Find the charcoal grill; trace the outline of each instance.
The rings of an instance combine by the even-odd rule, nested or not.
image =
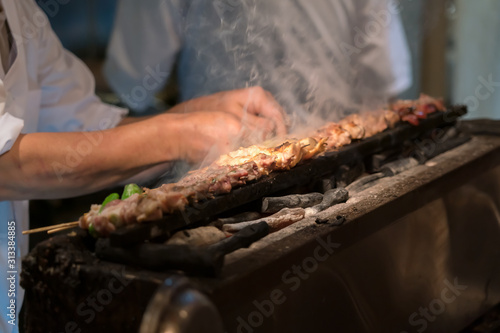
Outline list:
[[[118,246],[126,246],[160,236],[174,230],[204,221],[208,221],[211,217],[226,211],[240,206],[268,195],[294,187],[307,184],[326,177],[342,166],[350,165],[355,161],[362,160],[379,152],[387,150],[400,145],[406,140],[414,138],[426,131],[451,125],[468,111],[465,106],[454,106],[444,113],[433,113],[426,119],[421,121],[419,126],[414,126],[407,124],[401,124],[395,128],[351,144],[336,151],[327,153],[323,156],[306,162],[286,172],[274,173],[254,183],[235,190],[228,194],[217,197],[206,202],[201,202],[193,207],[189,207],[182,213],[167,217],[160,221],[144,224],[131,225],[113,232],[109,237],[112,244]]]
[[[459,127],[467,134],[450,146],[431,140],[431,147],[415,139],[425,131],[452,125],[465,108],[457,106],[446,114],[434,114],[417,127],[402,125],[300,166],[285,173],[280,173],[207,202],[202,210],[190,209],[185,216],[173,216],[167,221],[121,229],[109,238],[110,247],[123,248],[154,241],[181,227],[203,224],[208,218],[250,203],[263,196],[292,189],[326,179],[346,165],[345,174],[357,169],[355,161],[363,161],[367,168],[377,168],[374,161],[406,140],[417,142],[425,156],[419,165],[396,175],[379,179],[374,185],[354,194],[346,203],[335,206],[253,243],[249,248],[241,248],[226,255],[223,269],[215,276],[199,276],[175,270],[156,271],[130,264],[100,260],[95,254],[95,243],[82,231],[70,236],[57,236],[37,246],[23,262],[22,284],[25,288],[26,332],[116,332],[138,332],[146,310],[150,321],[163,315],[171,321],[184,320],[181,326],[188,333],[186,322],[192,303],[181,301],[196,292],[204,295],[199,304],[205,304],[203,315],[192,317],[201,322],[213,322],[215,328],[223,326],[225,332],[419,332],[458,332],[500,301],[500,213],[500,148],[499,125],[491,120],[481,124],[462,122]],[[173,313],[152,315],[148,306],[152,299],[168,299],[164,309],[176,309]]]

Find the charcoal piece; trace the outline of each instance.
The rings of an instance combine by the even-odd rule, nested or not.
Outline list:
[[[350,193],[354,194],[362,191],[379,183],[379,180],[386,177],[390,177],[412,168],[420,164],[418,160],[410,157],[411,158],[403,158],[386,164],[381,168],[380,172],[374,174],[368,175],[357,180],[348,186],[347,187]]]
[[[251,220],[255,220],[261,218],[262,216],[260,213],[256,212],[244,212],[231,217],[225,218],[219,218],[210,224],[214,226],[220,228],[225,224],[239,223],[242,222]]]
[[[202,226],[196,228],[181,230],[176,233],[165,242],[166,245],[186,245],[194,247],[201,248],[207,247],[220,241],[227,237],[225,233],[218,228],[214,226]]]
[[[467,136],[458,136],[458,137],[450,139],[444,142],[440,143],[438,143],[433,151],[426,156],[426,160],[424,162],[437,156],[443,153],[459,146],[469,141],[470,141],[471,137]]]
[[[261,209],[262,213],[276,213],[285,208],[305,208],[313,206],[319,204],[323,199],[323,194],[319,193],[310,193],[308,194],[297,194],[278,197],[269,197],[263,198],[262,203],[262,207]]]
[[[418,165],[419,165],[419,161],[415,159],[410,157],[411,158],[405,158],[397,160],[396,161],[385,164],[381,169],[381,173],[385,174],[387,176],[393,176],[402,172],[410,169]]]
[[[266,236],[269,232],[269,228],[266,223],[261,223],[244,228],[233,236],[212,245],[204,249],[195,248],[190,246],[182,245],[167,245],[161,244],[145,243],[126,248],[111,246],[109,239],[102,238],[97,241],[96,248],[96,255],[101,259],[113,262],[132,265],[156,271],[160,271],[181,270],[190,275],[207,276],[215,276],[219,275],[223,265],[225,255],[240,248],[247,247],[256,241]]]
[[[284,208],[280,211],[270,216],[263,218],[257,220],[244,222],[233,224],[227,224],[223,226],[223,230],[230,233],[234,233],[239,231],[244,228],[258,224],[264,222],[269,226],[271,232],[277,231],[303,219],[305,215],[305,212],[303,208]]]
[[[306,217],[312,216],[336,204],[341,203],[347,201],[348,197],[349,197],[349,193],[346,189],[342,188],[338,188],[326,192],[323,197],[323,201],[319,204],[310,208],[306,208],[305,213]]]
[[[367,164],[367,169],[370,173],[374,173],[379,172],[382,167],[386,164],[395,160],[396,160],[401,153],[401,148],[400,147],[393,149],[388,149],[382,152],[373,155],[368,159]]]
[[[268,235],[270,231],[268,224],[264,222],[261,222],[254,225],[246,227],[237,233],[230,237],[215,244],[208,247],[208,251],[214,253],[229,253],[241,248],[247,247],[256,241]]]
[[[351,194],[358,193],[367,188],[375,184],[374,183],[374,182],[380,179],[388,176],[389,175],[383,172],[379,172],[374,174],[368,175],[359,179],[352,183],[348,186],[346,188]]]
[[[427,139],[427,140],[415,145],[414,147],[407,155],[414,158],[418,160],[420,164],[423,164],[429,160],[443,153],[459,146],[469,141],[471,137],[467,135],[459,135],[455,137],[450,137],[445,134],[445,135],[438,140]]]
[[[420,164],[417,159],[409,157],[397,160],[386,164],[381,168],[380,172],[363,177],[350,184],[347,188],[349,192],[353,194],[358,193],[379,183],[379,180],[386,177],[390,177],[412,168]]]

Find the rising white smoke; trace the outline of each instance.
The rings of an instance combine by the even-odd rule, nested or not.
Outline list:
[[[242,0],[193,0],[188,7],[184,24],[184,37],[179,76],[181,93],[184,100],[220,91],[259,85],[270,91],[293,119],[293,129],[312,123],[322,123],[326,120],[337,120],[349,113],[359,111],[365,104],[373,108],[387,100],[394,78],[391,70],[388,40],[389,26],[398,19],[396,11],[390,12],[387,1],[309,0],[282,0],[278,1]]]
[[[386,103],[390,95],[394,95],[395,75],[390,61],[397,61],[390,51],[389,31],[394,24],[399,24],[398,8],[382,0],[214,0],[193,0],[185,2],[179,1],[178,7],[184,18],[182,26],[183,36],[178,75],[182,101],[222,91],[255,86],[261,86],[272,93],[290,116],[292,135],[300,136],[328,121],[336,121],[351,113],[374,108]],[[400,45],[401,50],[405,49],[407,45]]]

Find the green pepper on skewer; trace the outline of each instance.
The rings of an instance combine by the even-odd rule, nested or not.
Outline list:
[[[141,187],[140,187],[136,184],[129,184],[124,187],[124,190],[121,197],[121,200],[124,200],[128,198],[134,194],[137,193],[141,194],[143,192]],[[99,213],[101,213],[107,204],[112,201],[120,199],[120,195],[117,193],[112,193],[105,198],[99,210]],[[98,234],[93,225],[94,224],[90,224],[88,228],[88,230],[89,234],[96,238],[98,237]]]
[[[103,202],[100,209],[99,208],[99,213],[103,212],[102,211],[109,202],[119,199],[120,197],[118,193],[113,193],[109,195],[108,195]]]
[[[136,193],[140,194],[143,192],[142,188],[137,185],[132,183],[125,186],[121,198],[121,200],[124,200]]]
[[[99,235],[92,223],[91,223],[88,228],[88,231],[91,236],[98,239]]]

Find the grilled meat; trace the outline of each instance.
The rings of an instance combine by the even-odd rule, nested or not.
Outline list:
[[[436,99],[425,94],[421,94],[419,100],[401,100],[397,101],[390,106],[390,109],[398,114],[402,121],[406,121],[414,125],[418,125],[420,119],[424,119],[428,116],[426,115],[432,113],[439,111],[445,111],[445,108],[442,99]]]
[[[222,156],[208,167],[191,172],[177,183],[164,185],[155,189],[146,189],[140,194],[136,193],[124,200],[115,200],[110,202],[101,210],[101,205],[92,205],[91,210],[80,218],[80,226],[86,230],[91,224],[99,235],[105,236],[123,225],[162,219],[165,215],[184,210],[186,206],[197,201],[212,198],[217,195],[228,193],[234,188],[244,185],[248,182],[257,180],[275,171],[288,170],[301,162],[315,157],[328,150],[334,150],[351,143],[352,141],[372,136],[394,126],[401,120],[418,126],[418,119],[423,119],[430,113],[445,110],[442,101],[423,94],[416,100],[403,100],[395,102],[387,109],[350,115],[337,123],[330,123],[319,129],[310,137],[300,140],[288,140],[276,147],[268,148],[255,145],[232,152]]]
[[[351,136],[348,131],[344,130],[339,124],[334,123],[330,123],[316,131],[317,132],[313,135],[313,139],[320,140],[323,138],[327,138],[326,142],[327,146],[327,150],[331,150],[339,148],[346,145],[350,144],[352,140]]]

